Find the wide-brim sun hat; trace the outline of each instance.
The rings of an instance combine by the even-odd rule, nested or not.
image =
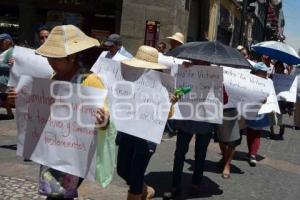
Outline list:
[[[54,58],[62,58],[90,48],[93,47],[98,46],[100,45],[99,41],[84,34],[80,29],[73,25],[64,25],[60,26],[57,26],[53,28],[48,38],[44,44],[34,52],[45,57]]]
[[[176,33],[169,37],[166,38],[170,39],[180,42],[178,43],[184,44],[184,35],[182,33],[178,32],[176,32]]]
[[[135,56],[136,57],[130,58],[132,59],[123,60],[121,63],[132,67],[150,69],[159,69],[157,70],[163,69],[167,69],[167,67],[166,66],[159,63],[158,62],[158,50],[150,46],[142,45],[144,46],[140,46]]]

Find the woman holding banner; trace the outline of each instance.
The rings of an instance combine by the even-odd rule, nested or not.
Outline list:
[[[150,160],[156,149],[156,144],[152,142],[124,133],[120,132],[118,136],[119,138],[118,144],[119,144],[117,163],[117,171],[118,175],[124,179],[129,186],[127,200],[147,200],[152,199],[156,191],[151,187],[145,184],[144,179],[144,175]],[[121,62],[124,65],[131,67],[144,69],[149,70],[159,70],[157,71],[168,68],[163,65],[158,63],[158,52],[155,48],[148,46],[140,46],[134,58],[125,60]],[[177,99],[173,94],[171,100],[172,104],[176,103]],[[169,118],[172,114],[172,107],[169,116]]]
[[[81,84],[85,86],[89,86],[99,88],[104,88],[104,85],[101,79],[96,75],[90,72],[88,67],[85,66],[84,59],[84,54],[86,50],[100,45],[98,41],[85,35],[80,29],[72,25],[67,25],[63,26],[58,26],[54,27],[45,43],[41,47],[36,50],[36,53],[47,58],[50,66],[54,69],[55,73],[52,78],[54,80],[68,81],[68,82]],[[63,172],[51,168],[46,166],[41,166],[39,186],[39,193],[46,196],[48,200],[59,199],[72,199],[78,197],[77,189],[80,185],[83,179],[79,177]],[[96,120],[102,128],[97,129],[108,129],[112,123],[109,123],[109,114],[106,108],[98,108],[96,115]]]
[[[246,120],[247,130],[247,142],[249,153],[248,152],[249,158],[249,162],[250,166],[255,167],[257,163],[256,157],[260,144],[260,139],[262,130],[270,125],[269,118],[267,114],[263,114],[261,115],[257,115],[255,119],[248,119]],[[265,79],[267,79],[269,69],[264,63],[260,62],[261,63],[257,63],[254,65],[252,73],[255,75]]]
[[[221,125],[217,125],[217,130],[216,139],[219,143],[222,155],[222,159],[220,160],[220,164],[223,168],[222,174],[222,178],[226,179],[230,179],[230,174],[231,162],[233,159],[236,147],[241,144],[241,138],[238,120],[239,115],[237,109],[233,107],[230,107],[226,106],[226,105],[228,101],[228,96],[224,86],[223,91],[223,101],[224,105],[223,116],[223,122]]]

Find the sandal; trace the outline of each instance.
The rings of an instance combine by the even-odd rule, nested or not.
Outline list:
[[[222,178],[225,179],[229,179],[231,177],[230,174],[222,173]]]

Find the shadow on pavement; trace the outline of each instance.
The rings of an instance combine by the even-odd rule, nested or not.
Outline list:
[[[223,194],[223,190],[221,190],[219,185],[207,177],[204,176],[200,187],[199,194],[200,195],[192,195],[194,196],[189,195],[190,185],[191,187],[192,174],[186,173],[183,172],[182,177],[182,186],[183,184],[182,192],[182,196],[179,198],[175,198],[178,199],[185,199],[204,198],[211,197],[215,195],[219,195]],[[172,172],[152,172],[148,174],[147,174],[145,178],[146,178],[146,183],[153,187],[155,189],[156,193],[155,192],[155,197],[163,198],[164,191],[165,192],[166,192],[170,191],[171,187],[172,177]]]
[[[285,128],[294,129],[295,129],[295,126],[290,125],[288,124],[284,124]]]
[[[221,174],[223,169],[221,168],[223,167],[220,162],[215,162],[208,160],[206,160],[205,165],[204,171],[209,172],[220,174]],[[236,166],[232,164],[231,167],[231,173],[238,174],[244,174],[244,171],[243,171],[239,168]],[[186,159],[185,162],[191,165],[188,169],[189,171],[193,171],[194,169],[194,160],[190,159]]]
[[[17,150],[17,144],[12,144],[14,145],[1,145],[0,148],[2,148],[12,150]]]

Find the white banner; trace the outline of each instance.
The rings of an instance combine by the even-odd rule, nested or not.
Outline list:
[[[262,105],[258,113],[258,114],[262,114],[275,112],[279,114],[280,114],[280,110],[277,98],[275,91],[274,85],[272,80],[270,79],[268,79],[268,83],[267,87],[269,90],[269,95],[266,102]]]
[[[278,99],[279,100],[296,103],[297,92],[297,88],[298,80],[296,77],[296,76],[281,74],[274,74],[273,76],[273,80],[275,89]]]
[[[269,92],[269,88],[267,88],[268,84],[268,80],[259,77],[252,74],[248,71],[229,67],[223,67],[224,71],[224,85],[229,98],[226,107],[238,107],[242,104],[247,103],[260,103],[264,101],[268,96]]]
[[[219,67],[211,66],[193,66],[186,68],[182,66],[179,66],[178,72],[175,76],[177,77],[176,84],[176,88],[191,86],[192,90],[191,92],[183,96],[180,101],[176,104],[175,113],[172,119],[185,120],[201,121],[221,124],[223,115],[223,69]]]
[[[97,131],[95,127],[96,119],[96,108],[104,106],[104,101],[108,91],[90,87],[85,87],[78,84],[72,84],[68,82],[58,81],[52,81],[44,79],[25,77],[23,75],[17,88],[18,94],[16,103],[18,130],[18,155],[28,158],[36,162],[70,174],[82,177],[91,177],[91,174],[95,174],[96,143]]]
[[[34,77],[42,78],[46,78],[49,79],[53,73],[53,70],[49,64],[46,58],[39,55],[35,54],[35,50],[27,48],[16,46],[15,45],[13,52],[13,57],[15,61],[13,66],[11,69],[10,74],[10,78],[8,84],[9,86],[13,86],[16,87],[20,78],[21,75],[26,75]]]
[[[276,96],[272,82],[270,79],[264,79],[254,75],[250,74],[250,70],[238,69],[224,66],[224,84],[226,91],[228,95],[228,104],[224,107],[233,107],[237,108],[241,115],[242,115],[247,119],[253,118],[258,114],[267,113],[275,111],[280,113]],[[264,100],[267,102],[263,104]]]
[[[101,58],[99,65],[92,68],[92,71],[99,74],[104,81],[109,91],[109,101],[111,114],[116,124],[117,130],[143,139],[157,143],[160,143],[170,109],[170,103],[168,91],[173,92],[174,90],[174,78],[170,76],[157,71],[150,70],[146,70],[142,68],[136,68],[123,65],[121,66],[120,62],[114,61],[109,59]]]

